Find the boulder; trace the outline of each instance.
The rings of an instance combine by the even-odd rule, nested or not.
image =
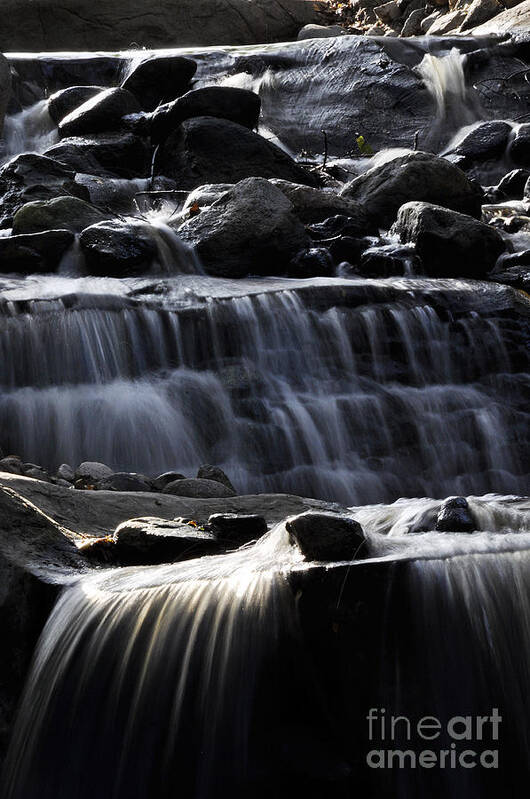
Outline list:
[[[496,271],[490,275],[490,279],[494,281],[523,291],[530,295],[530,250],[518,252],[504,258]]]
[[[333,276],[334,272],[334,261],[330,251],[324,247],[310,247],[300,251],[290,262],[287,271],[288,276],[302,279],[320,276]]]
[[[196,117],[213,117],[228,120],[253,130],[257,127],[261,106],[260,96],[255,93],[244,89],[226,86],[211,86],[194,90],[189,92],[173,102],[163,105],[156,110],[152,117],[151,124],[151,139],[155,144],[163,141],[185,120]]]
[[[359,271],[363,277],[378,278],[384,278],[394,276],[403,276],[418,271],[421,266],[415,253],[415,248],[409,245],[398,246],[393,244],[376,247],[370,247],[364,250],[359,261]]]
[[[52,482],[51,478],[45,470],[37,466],[32,466],[29,468],[25,468],[24,472],[26,477],[50,483]]]
[[[143,273],[150,268],[157,254],[157,245],[145,224],[133,222],[109,221],[93,225],[85,229],[81,234],[79,241],[90,274],[102,276],[124,277]]]
[[[143,475],[133,473],[117,472],[99,481],[98,486],[98,490],[123,491],[127,492],[136,491],[152,491],[152,483],[148,478]]]
[[[107,478],[112,476],[113,472],[111,468],[104,464],[97,462],[93,462],[87,461],[80,464],[75,471],[75,476],[76,480],[81,480],[86,481],[91,484],[95,484]]]
[[[373,226],[360,204],[342,196],[332,189],[322,188],[316,188],[304,185],[291,183],[280,179],[272,179],[271,182],[281,190],[292,203],[299,218],[305,223],[317,223],[338,215],[348,219],[348,235],[363,235],[374,230]]]
[[[15,456],[8,456],[0,459],[0,472],[4,472],[21,475],[24,474],[23,461],[22,463],[21,459]]]
[[[186,479],[184,475],[174,471],[169,471],[162,474],[155,478],[152,482],[154,490],[158,491],[162,491],[165,486],[171,483],[181,479]]]
[[[293,205],[282,192],[268,181],[254,176],[240,182],[222,196],[208,208],[184,223],[179,229],[179,236],[185,241],[193,245],[207,272],[219,276],[240,277],[251,274],[281,274],[286,268],[291,258],[308,244],[307,233],[295,214]]]
[[[430,26],[428,31],[429,35],[440,36],[455,31],[464,23],[467,13],[467,9],[459,8],[441,16]]]
[[[53,121],[58,124],[68,115],[77,109],[89,100],[102,92],[102,87],[98,86],[70,86],[51,95],[48,100],[48,111]]]
[[[329,38],[346,35],[350,32],[338,25],[331,25],[327,26],[314,23],[310,23],[303,26],[298,33],[297,38],[298,41],[302,41],[312,39]]]
[[[139,192],[143,189],[148,189],[150,185],[147,178],[143,182],[144,186],[137,181],[124,178],[101,179],[100,175],[77,173],[76,182],[86,188],[89,193],[91,203],[101,209],[105,209],[107,217],[116,215],[133,216],[138,213],[137,201]]]
[[[398,19],[401,15],[400,8],[395,0],[390,0],[390,1],[377,6],[373,9],[376,16],[379,20],[385,24],[390,24]]]
[[[187,478],[183,479],[179,479],[166,485],[161,493],[184,497],[201,498],[218,498],[231,497],[235,496],[235,491],[229,488],[216,480],[205,479],[201,478]]]
[[[401,241],[414,243],[425,273],[434,277],[467,277],[481,279],[495,266],[496,261],[505,248],[505,243],[497,230],[468,216],[437,206],[420,202],[410,202],[401,207],[394,230],[399,234]]]
[[[86,201],[70,196],[66,196],[47,200],[39,200],[25,204],[17,211],[13,218],[13,235],[37,233],[45,231],[68,230],[75,233],[80,232],[85,228],[104,219],[105,215]]]
[[[14,213],[25,203],[36,200],[47,200],[55,197],[69,195],[88,200],[89,196],[87,190],[75,182],[75,173],[70,169],[52,158],[32,153],[25,153],[14,158],[0,169],[0,227],[11,227]]]
[[[422,31],[421,26],[423,20],[427,15],[426,9],[422,8],[417,8],[412,11],[407,17],[401,29],[401,36],[406,37],[420,35]]]
[[[3,54],[0,53],[0,135],[1,135],[3,128],[5,114],[11,97],[11,88],[12,84],[11,71],[9,63]]]
[[[341,192],[342,196],[358,202],[373,223],[385,228],[389,227],[396,218],[399,207],[410,201],[421,201],[438,205],[469,215],[480,218],[483,193],[479,186],[471,182],[461,170],[446,160],[437,156],[421,152],[411,152],[375,166],[346,185]]]
[[[73,483],[75,478],[75,474],[73,468],[68,464],[61,464],[58,469],[56,473],[58,478],[65,481],[69,483]]]
[[[513,127],[507,122],[495,120],[481,123],[470,131],[451,152],[468,162],[483,161],[502,156],[506,149]]]
[[[526,0],[517,4],[512,8],[513,0],[504,3],[509,8],[501,13],[474,28],[470,31],[473,35],[480,36],[487,34],[493,34],[495,35],[507,32],[511,33],[519,31],[523,32],[530,30],[530,0]]]
[[[200,466],[198,470],[197,477],[198,478],[216,481],[222,484],[235,493],[234,487],[227,475],[220,467],[212,465],[206,464]]]
[[[123,117],[141,111],[140,105],[132,93],[122,88],[109,88],[92,97],[61,120],[58,127],[61,138],[101,133],[116,130],[123,127]]]
[[[504,10],[504,6],[497,0],[473,0],[468,8],[466,17],[460,27],[460,31],[467,31],[486,22]]]
[[[515,164],[522,167],[530,167],[530,123],[520,125],[516,130],[515,135],[509,148],[509,155]]]
[[[286,528],[292,543],[298,546],[307,560],[316,561],[347,561],[355,559],[365,554],[366,540],[361,525],[352,518],[336,514],[309,511],[286,521]]]
[[[192,59],[180,56],[155,56],[142,61],[134,67],[122,84],[122,88],[132,93],[145,111],[152,111],[158,106],[171,100],[186,92],[197,69],[197,63]]]
[[[219,513],[210,515],[208,522],[208,529],[213,533],[217,540],[226,545],[232,547],[237,547],[258,539],[264,535],[268,529],[266,520],[263,516],[256,514]]]
[[[47,150],[46,155],[57,160],[76,172],[86,173],[102,177],[119,177],[127,179],[149,176],[151,164],[151,151],[145,141],[130,132],[120,132],[96,136],[84,137],[70,137],[64,139]]]
[[[49,230],[38,233],[0,237],[0,272],[8,273],[13,272],[21,274],[46,273],[54,271],[65,253],[74,242],[74,234],[68,230]]]
[[[315,185],[315,178],[278,147],[257,134],[232,121],[210,117],[198,117],[185,121],[160,147],[155,163],[155,173],[175,179],[180,187],[189,191],[205,183],[235,183],[248,177],[280,178],[297,183]]]
[[[230,183],[224,183],[220,184],[208,184],[198,187],[189,193],[183,208],[184,212],[194,207],[202,209],[211,205],[225,193],[229,190],[233,188],[234,184]]]
[[[499,200],[503,201],[508,200],[519,200],[523,198],[526,184],[530,177],[530,171],[525,169],[516,169],[511,171],[503,177],[496,187],[494,187],[493,191]]]
[[[466,497],[451,497],[443,501],[436,518],[435,530],[442,532],[452,532],[469,533],[477,531],[477,524],[470,509]]]

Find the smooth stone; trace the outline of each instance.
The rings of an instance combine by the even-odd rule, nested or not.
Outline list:
[[[157,491],[162,491],[165,486],[171,483],[181,479],[186,479],[186,476],[174,471],[168,471],[158,476],[152,481],[153,489]]]
[[[453,151],[457,156],[461,156],[467,161],[483,161],[501,156],[505,152],[509,138],[512,132],[512,126],[506,122],[497,120],[482,123],[469,132],[458,144]]]
[[[81,249],[85,256],[87,267],[90,274],[101,276],[124,277],[141,274],[149,270],[157,254],[157,248],[154,238],[147,233],[145,224],[108,221],[90,226],[82,232],[79,240]]]
[[[184,497],[199,498],[222,498],[235,496],[235,491],[230,489],[223,484],[215,480],[196,478],[187,478],[183,479],[179,479],[166,485],[161,493]]]
[[[477,531],[477,524],[473,516],[466,498],[462,497],[450,497],[441,504],[440,509],[436,517],[435,530],[442,532],[451,532],[469,533]]]
[[[299,218],[305,223],[313,224],[323,222],[329,218],[339,216],[347,218],[350,235],[363,235],[374,230],[373,226],[361,205],[342,196],[336,190],[324,188],[320,189],[273,178],[271,182],[281,190],[292,203]]]
[[[75,478],[75,474],[73,468],[68,464],[65,463],[60,465],[56,473],[58,478],[65,481],[69,483],[73,483]]]
[[[113,475],[113,470],[103,463],[86,461],[81,463],[75,471],[75,478],[85,480],[93,483],[97,483]]]
[[[268,528],[267,523],[264,517],[256,514],[246,514],[227,513],[223,514],[212,514],[208,520],[208,527],[221,543],[231,546],[240,546],[260,538],[267,532]]]
[[[96,86],[72,86],[54,93],[48,98],[48,111],[53,121],[58,124],[69,114],[77,109],[87,101],[101,92],[104,87]]]
[[[174,99],[186,91],[197,69],[197,63],[192,59],[180,56],[154,56],[140,62],[130,73],[122,84],[122,88],[132,93],[145,111],[152,111],[162,104]]]
[[[0,272],[15,272],[23,274],[42,273],[51,272],[55,270],[64,254],[73,243],[75,238],[73,233],[68,230],[48,230],[39,233],[0,237]]]
[[[76,197],[65,196],[46,200],[39,200],[25,204],[15,214],[13,220],[13,235],[38,233],[53,230],[67,230],[75,233],[80,232],[85,228],[105,219],[105,214],[87,202]]]
[[[198,478],[216,481],[224,485],[230,490],[235,492],[234,486],[227,475],[220,467],[208,464],[204,464],[199,467],[197,477]]]
[[[319,276],[334,276],[334,260],[329,250],[324,247],[310,247],[299,252],[290,262],[287,272],[290,277],[297,278],[309,278]]]
[[[13,456],[7,456],[0,459],[0,472],[7,472],[12,474],[23,475],[24,473],[23,464],[19,457]]]
[[[127,130],[122,132],[100,134],[96,136],[72,137],[65,138],[47,150],[46,154],[60,162],[76,172],[86,173],[102,177],[114,177],[130,179],[149,176],[151,161],[151,152],[145,141]]]
[[[118,129],[123,127],[123,117],[141,111],[141,107],[134,95],[125,89],[117,88],[109,88],[92,97],[61,120],[58,127],[61,138],[101,133]]]
[[[335,561],[352,560],[365,553],[365,544],[366,540],[361,525],[353,519],[348,517],[329,513],[322,513],[309,511],[287,521],[286,528],[291,541],[298,546],[307,560],[318,561]]]
[[[522,167],[530,167],[530,123],[519,125],[509,148],[509,154],[515,164]]]

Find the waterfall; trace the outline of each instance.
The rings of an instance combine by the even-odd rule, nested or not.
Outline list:
[[[41,100],[16,114],[6,117],[5,121],[0,153],[2,161],[6,161],[14,156],[24,152],[31,152],[42,153],[58,141],[57,127],[49,115],[47,100]]]
[[[286,289],[172,308],[171,301],[139,303],[126,298],[71,295],[53,300],[4,302],[0,319],[0,426],[3,449],[52,468],[65,461],[75,464],[85,459],[103,460],[115,468],[137,470],[152,474],[171,468],[187,473],[201,462],[215,461],[229,470],[241,492],[277,491],[331,498],[348,503],[388,501],[407,495],[445,496],[450,493],[522,492],[521,447],[509,432],[510,422],[518,423],[518,411],[500,402],[496,386],[512,369],[505,345],[502,322],[467,312],[455,318],[426,301],[406,295],[379,303],[312,308],[309,294]],[[518,391],[519,376],[511,376],[514,393]]]

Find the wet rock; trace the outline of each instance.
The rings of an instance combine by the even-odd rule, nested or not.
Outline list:
[[[0,459],[0,471],[20,475],[24,474],[23,464],[19,457],[13,456],[7,456]]]
[[[530,178],[530,171],[525,169],[516,169],[511,171],[506,175],[502,179],[493,190],[494,194],[502,201],[507,200],[515,200],[522,199],[524,195],[525,186]]]
[[[334,240],[328,243],[329,251],[335,263],[340,264],[346,262],[351,265],[355,265],[359,262],[364,251],[368,249],[371,245],[371,240],[355,238],[351,236],[341,236]]]
[[[334,262],[330,252],[326,247],[310,247],[301,251],[291,260],[286,273],[291,277],[298,278],[309,278],[317,276],[332,276],[334,273]]]
[[[286,525],[291,541],[297,545],[308,560],[336,561],[351,560],[365,553],[365,538],[361,525],[351,518],[330,513],[322,513],[309,511],[287,521]]]
[[[235,491],[215,480],[196,478],[187,478],[177,480],[166,485],[162,493],[185,497],[200,498],[218,498],[235,496]]]
[[[56,474],[58,478],[69,483],[73,483],[75,478],[75,474],[73,468],[68,464],[61,464],[58,469]]]
[[[477,530],[477,524],[471,512],[466,498],[462,497],[450,497],[443,502],[437,515],[435,526],[435,530],[442,532],[456,532],[469,533]]]
[[[36,200],[46,200],[61,196],[70,195],[89,200],[87,189],[75,183],[75,173],[70,169],[52,158],[31,153],[27,153],[16,157],[0,169],[0,227],[11,227],[13,215],[23,204]]]
[[[515,136],[511,143],[509,150],[509,154],[514,163],[518,166],[525,167],[530,167],[530,123],[520,125],[516,131]]]
[[[396,219],[399,208],[408,201],[421,201],[435,204],[479,218],[481,214],[482,191],[479,186],[471,182],[461,170],[446,160],[437,156],[420,152],[412,152],[406,155],[398,157],[370,169],[346,185],[341,193],[344,197],[359,202],[371,220],[383,227],[388,227]]]
[[[452,152],[458,157],[463,157],[466,162],[482,161],[495,158],[502,155],[507,147],[508,141],[512,131],[511,125],[506,122],[496,120],[482,123],[469,132],[459,143]]]
[[[198,187],[191,192],[189,194],[183,207],[183,211],[187,211],[193,207],[197,207],[201,210],[211,205],[225,193],[233,188],[234,184],[228,183],[220,184],[207,184]]]
[[[89,273],[94,275],[119,277],[130,276],[143,273],[149,269],[157,254],[156,242],[149,234],[145,226],[141,224],[109,221],[90,226],[82,232],[79,240]]]
[[[98,482],[98,490],[121,491],[131,492],[134,491],[152,491],[153,487],[152,483],[146,476],[134,473],[117,472],[103,479]]]
[[[182,479],[186,479],[184,475],[174,471],[169,471],[162,474],[157,477],[152,481],[154,491],[162,491],[168,484],[176,481]]]
[[[504,6],[496,0],[473,0],[468,8],[466,17],[460,27],[461,31],[469,30],[484,23],[504,10]]]
[[[155,173],[175,179],[181,188],[190,191],[198,186],[208,183],[235,183],[249,177],[280,178],[297,183],[315,185],[315,178],[278,147],[252,131],[231,121],[209,117],[199,117],[185,121],[161,146],[155,162]]]
[[[373,226],[360,205],[341,196],[332,189],[319,189],[303,185],[290,183],[283,180],[274,179],[270,181],[281,190],[292,203],[298,216],[303,222],[311,224],[322,222],[331,217],[340,216],[347,219],[347,227],[349,235],[365,235]]]
[[[281,191],[265,179],[252,177],[240,182],[222,196],[208,208],[182,225],[178,231],[180,238],[196,247],[196,251],[208,273],[219,276],[241,277],[250,274],[281,274],[286,268],[291,258],[309,243],[307,233],[295,214],[293,205]]]
[[[63,118],[77,109],[90,99],[94,97],[103,90],[101,86],[70,86],[51,95],[48,100],[48,111],[53,121],[58,125]]]
[[[97,462],[82,462],[75,471],[75,476],[76,480],[82,480],[92,484],[95,484],[103,480],[112,476],[113,472],[107,465]]]
[[[505,244],[499,233],[493,228],[468,216],[437,206],[426,203],[410,202],[400,208],[395,229],[403,242],[413,242],[426,274],[436,277],[460,277],[483,278],[495,265],[498,258],[505,248]]]
[[[50,230],[39,233],[0,237],[0,272],[13,272],[22,274],[43,273],[51,272],[55,270],[64,254],[74,242],[74,234],[68,230]]]
[[[321,241],[333,239],[342,236],[356,237],[363,234],[360,231],[358,215],[352,217],[342,214],[336,214],[325,219],[321,222],[312,224],[308,226],[308,230],[312,237]]]
[[[266,533],[268,528],[267,523],[264,517],[256,514],[223,513],[225,514],[212,514],[208,520],[208,527],[217,539],[219,541],[227,546],[236,547],[258,539]]]
[[[72,196],[66,196],[47,200],[39,200],[23,205],[15,214],[13,220],[13,235],[38,233],[46,231],[67,230],[74,232],[80,232],[85,228],[103,220],[105,216],[101,211],[93,207],[90,203]]]
[[[187,91],[191,80],[196,72],[197,64],[192,59],[180,56],[156,56],[143,61],[135,67],[122,84],[122,88],[132,93],[145,111],[151,111],[161,104],[172,100]]]
[[[84,103],[62,119],[59,125],[59,131],[61,138],[91,134],[102,133],[119,129],[123,127],[123,117],[141,111],[141,107],[133,94],[125,89],[117,88],[110,88],[101,92]]]
[[[417,272],[420,266],[413,247],[407,246],[386,245],[379,247],[369,248],[364,251],[360,258],[359,271],[364,277],[379,278],[384,278],[392,276],[401,276],[412,273]]]
[[[105,211],[106,219],[116,215],[133,216],[138,213],[137,201],[141,204],[142,195],[138,193],[148,188],[148,179],[144,180],[145,186],[138,182],[126,178],[118,177],[103,179],[99,176],[91,174],[76,173],[76,182],[88,189],[91,204]]]
[[[120,132],[90,137],[73,137],[65,138],[47,150],[46,155],[52,157],[74,171],[105,177],[135,178],[148,176],[150,172],[151,160],[151,152],[145,141],[130,132]]]
[[[511,286],[530,294],[530,250],[526,250],[504,257],[496,270],[490,275],[490,279],[502,284]]]
[[[212,480],[222,484],[235,493],[234,486],[224,471],[218,466],[208,464],[204,464],[199,467],[197,475],[197,478]]]
[[[151,122],[151,139],[154,144],[165,140],[181,123],[188,119],[196,117],[213,117],[228,120],[250,129],[257,127],[261,106],[260,96],[253,92],[243,89],[225,86],[210,86],[191,91],[171,103],[159,107],[153,115]]]

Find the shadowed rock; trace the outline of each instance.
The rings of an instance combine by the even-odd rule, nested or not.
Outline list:
[[[287,521],[286,527],[292,542],[297,545],[308,560],[321,561],[334,561],[351,560],[365,553],[365,538],[361,525],[353,519],[329,513],[319,513],[310,511]]]

